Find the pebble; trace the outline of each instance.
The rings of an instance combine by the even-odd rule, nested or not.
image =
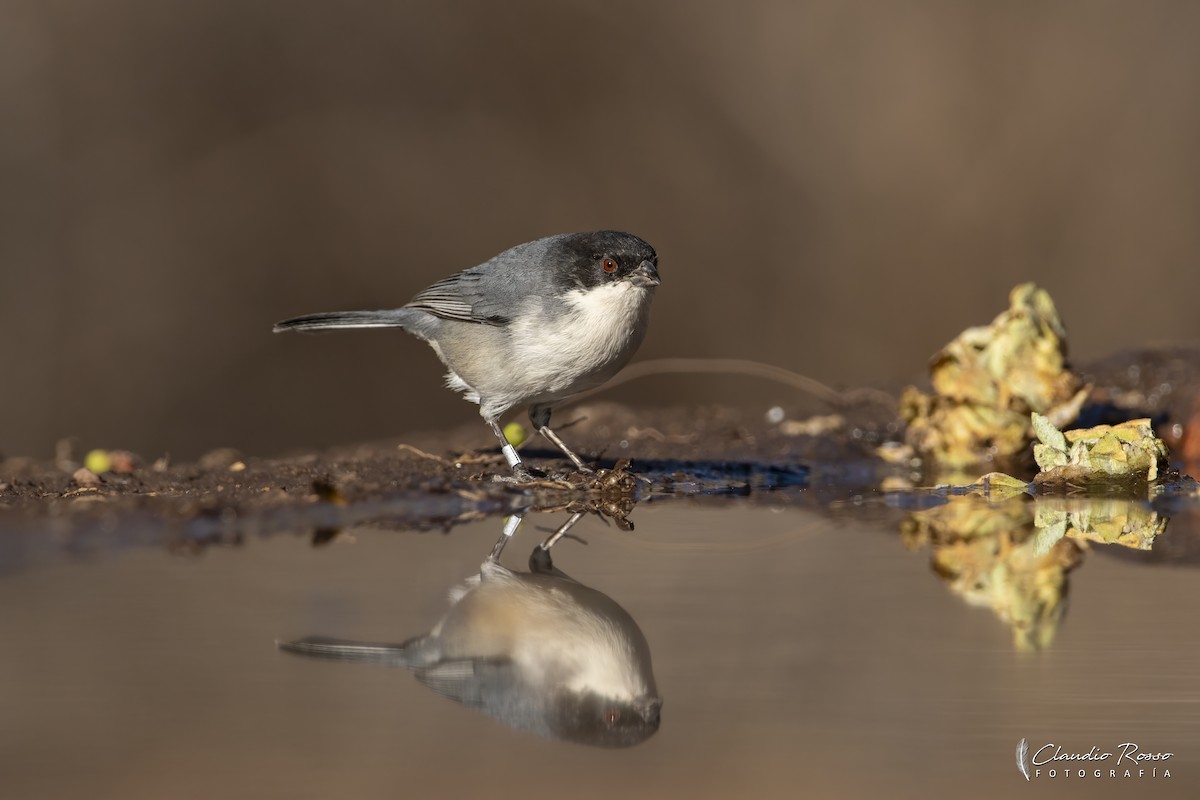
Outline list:
[[[96,473],[86,468],[79,468],[73,474],[73,480],[81,486],[88,486],[100,484],[100,478]]]

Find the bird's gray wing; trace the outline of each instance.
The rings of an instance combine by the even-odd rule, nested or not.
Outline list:
[[[512,728],[544,736],[553,736],[548,721],[556,694],[554,686],[534,686],[524,679],[514,663],[504,658],[479,658],[471,659],[445,660],[431,667],[415,671],[418,680],[439,693],[466,706],[480,711]]]
[[[438,281],[417,294],[405,307],[418,309],[444,319],[502,326],[510,322],[520,307],[532,298],[544,296],[551,290],[556,271],[546,258],[556,236],[515,247],[484,263]]]
[[[416,677],[421,683],[442,695],[469,707],[484,708],[494,704],[494,698],[513,688],[518,682],[514,665],[510,660],[502,658],[464,658],[442,661],[416,671]]]

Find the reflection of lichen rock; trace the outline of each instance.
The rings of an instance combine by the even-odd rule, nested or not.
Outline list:
[[[1063,539],[1044,555],[1036,555],[1033,538],[1013,533],[983,539],[953,542],[937,549],[932,557],[935,570],[947,580],[951,588],[969,603],[991,608],[1013,631],[1014,644],[1018,650],[1037,650],[1049,647],[1066,609],[1066,573],[1080,562],[1082,552],[1072,540]]]
[[[902,532],[910,545],[927,540],[932,546],[932,568],[947,581],[952,590],[971,604],[988,607],[1012,628],[1015,647],[1020,650],[1045,649],[1052,641],[1066,609],[1067,573],[1082,561],[1082,549],[1073,539],[1060,539],[1044,549],[1035,535],[1032,503],[1017,499],[998,504],[984,504],[973,498],[952,498],[947,504],[911,514]]]
[[[1103,484],[1148,483],[1158,479],[1167,465],[1168,455],[1165,445],[1155,434],[1149,419],[1138,419],[1112,426],[1102,425],[1086,429],[1059,431],[1051,421],[1035,413],[1032,426],[1041,442],[1034,445],[1034,454],[1041,471],[1034,480],[1039,484],[1059,484],[1079,486],[1091,486]]]
[[[1050,295],[1030,282],[1012,289],[1009,308],[988,326],[967,329],[936,356],[930,369],[934,395],[927,395],[910,386],[901,397],[901,412],[908,425],[907,442],[916,452],[943,466],[961,466],[1011,457],[1021,452],[1032,438],[1028,414],[1033,411],[1046,415],[1061,427],[1075,419],[1087,393],[1076,376],[1066,368],[1066,335]]]
[[[1065,536],[1106,545],[1113,544],[1139,550],[1150,550],[1156,538],[1165,531],[1168,519],[1145,504],[1117,498],[1085,498],[1044,497],[1039,499],[1035,519],[1040,549],[1045,550]]]

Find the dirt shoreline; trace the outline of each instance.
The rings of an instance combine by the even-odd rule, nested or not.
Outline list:
[[[466,424],[448,432],[418,432],[403,438],[277,458],[258,458],[219,448],[189,463],[170,464],[132,456],[125,472],[81,473],[83,453],[70,453],[54,462],[12,457],[0,462],[0,528],[17,519],[69,519],[75,516],[142,514],[168,520],[244,515],[322,502],[343,507],[407,497],[458,497],[499,507],[579,501],[632,507],[638,496],[638,482],[620,475],[604,487],[567,474],[570,485],[547,482],[527,487],[495,479],[509,475],[484,425]],[[608,403],[587,403],[561,410],[562,434],[574,447],[607,469],[632,458],[634,474],[648,464],[658,486],[689,481],[696,492],[715,491],[723,479],[731,490],[798,484],[805,465],[872,463],[876,446],[903,436],[891,409],[877,397],[849,408],[831,409],[822,416],[780,421],[761,412],[715,407],[644,410]],[[1200,409],[1200,349],[1164,347],[1119,354],[1079,370],[1094,388],[1090,405],[1097,413],[1150,414],[1174,451],[1195,442]],[[558,478],[570,464],[535,437],[522,452],[531,465]]]
[[[56,463],[19,458],[0,462],[0,514],[8,518],[68,518],[79,515],[148,514],[166,520],[184,520],[202,516],[243,515],[320,502],[342,507],[407,498],[458,496],[476,503],[543,506],[577,501],[633,507],[639,484],[626,469],[610,470],[631,458],[633,475],[646,463],[659,473],[658,482],[717,481],[722,472],[732,489],[771,479],[817,457],[831,457],[831,438],[789,436],[764,420],[729,409],[700,409],[647,412],[612,404],[591,404],[566,411],[565,420],[580,420],[566,429],[573,446],[597,459],[601,480],[566,471],[570,464],[535,438],[521,450],[528,463],[548,476],[535,484],[515,484],[484,426],[464,426],[450,432],[419,432],[407,437],[280,458],[247,457],[228,449],[214,450],[193,462],[176,464],[150,463],[135,456],[129,472],[80,473],[82,453]],[[880,441],[887,431],[857,432],[855,457],[868,458],[871,442]],[[751,475],[754,464],[766,477]]]

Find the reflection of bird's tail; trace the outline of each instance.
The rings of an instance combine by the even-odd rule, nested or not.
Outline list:
[[[289,330],[307,331],[313,330],[401,327],[407,327],[420,312],[405,308],[375,311],[354,311],[314,313],[285,320],[275,324],[273,331],[277,333]]]
[[[308,637],[293,641],[276,643],[280,650],[302,656],[352,662],[370,662],[411,668],[419,665],[413,663],[420,647],[415,647],[422,639],[413,640],[400,644],[365,642],[337,639],[325,637]]]

